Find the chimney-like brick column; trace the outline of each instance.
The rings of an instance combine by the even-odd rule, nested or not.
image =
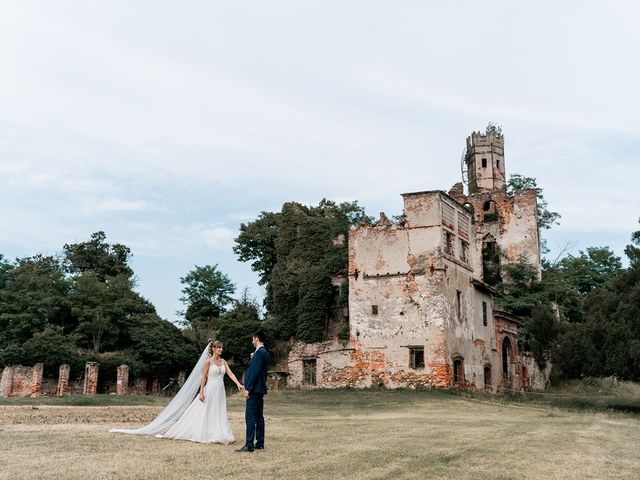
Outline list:
[[[57,396],[60,397],[67,395],[69,392],[69,388],[70,366],[67,364],[61,364],[59,368],[59,376],[57,390]]]
[[[43,377],[43,373],[44,363],[36,363],[33,368],[31,390],[31,397],[34,398],[39,396],[41,392],[42,386]]]
[[[98,381],[99,365],[97,362],[87,362],[85,368],[85,375],[83,391],[83,395],[92,395],[96,394]]]
[[[128,394],[129,369],[128,365],[123,364],[117,368],[117,374],[116,395],[124,395]]]
[[[149,394],[157,394],[159,381],[158,377],[153,377],[151,380],[149,391]]]
[[[13,378],[15,370],[15,366],[8,366],[3,369],[2,376],[0,383],[0,396],[4,397],[8,397],[11,395],[12,391]]]

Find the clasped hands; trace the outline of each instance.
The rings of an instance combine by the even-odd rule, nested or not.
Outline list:
[[[248,399],[249,395],[249,392],[245,389],[244,385],[240,384],[241,385],[238,385],[239,390],[243,393],[243,397],[246,399],[244,400]]]

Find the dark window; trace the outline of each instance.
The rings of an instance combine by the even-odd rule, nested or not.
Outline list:
[[[378,315],[378,305],[371,305],[371,309],[372,315]]]
[[[485,168],[487,167],[487,160],[486,158],[482,158],[482,167]]]
[[[483,210],[485,211],[489,211],[491,208],[491,202],[489,201],[485,201],[483,204]]]
[[[450,254],[448,255],[453,255],[455,254],[454,241],[454,234],[450,232],[446,231],[445,232],[445,253]]]
[[[508,336],[503,339],[502,350],[502,358],[503,374],[505,378],[509,378],[509,366],[511,359],[511,342]]]
[[[496,160],[496,164],[498,169],[500,168],[500,160]]]
[[[454,360],[453,365],[453,381],[454,385],[463,386],[464,384],[464,367],[462,359],[459,358]]]
[[[303,359],[303,383],[306,385],[316,385],[316,378],[317,362],[315,358],[313,359]]]
[[[491,390],[492,388],[491,367],[492,366],[488,365],[484,367],[484,388],[487,390]]]
[[[467,241],[461,240],[461,248],[460,259],[464,262],[468,262],[469,260],[469,245]]]
[[[501,281],[500,270],[500,251],[495,241],[485,241],[482,248],[483,262],[483,280],[490,285],[495,285]]]
[[[421,369],[425,367],[424,358],[424,347],[410,347],[409,352],[410,350],[410,368],[415,369]]]
[[[456,291],[456,315],[458,320],[461,320],[461,291],[457,290]]]
[[[484,300],[482,303],[483,327],[488,325],[488,319],[487,304]]]

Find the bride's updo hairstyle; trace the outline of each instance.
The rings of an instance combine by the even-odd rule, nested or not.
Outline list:
[[[213,353],[214,349],[219,347],[223,347],[223,342],[222,342],[218,340],[217,341],[211,342],[209,345],[208,351],[209,357],[213,357]]]

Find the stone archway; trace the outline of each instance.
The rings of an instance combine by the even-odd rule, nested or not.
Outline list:
[[[502,364],[503,384],[505,388],[511,388],[511,365],[513,356],[512,351],[512,344],[510,339],[508,336],[504,336],[502,344]]]

